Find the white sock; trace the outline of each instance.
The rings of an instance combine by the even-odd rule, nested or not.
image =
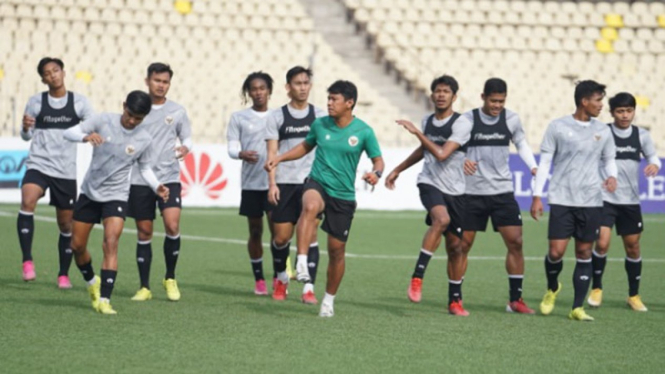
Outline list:
[[[102,303],[108,303],[111,301],[107,298],[100,297],[99,302]]]
[[[284,272],[278,272],[277,277],[278,280],[285,284],[289,282],[289,277],[286,271],[282,271]]]
[[[312,292],[314,291],[314,285],[311,283],[307,283],[304,285],[303,292],[303,293]]]
[[[96,277],[93,277],[91,280],[87,281],[87,284],[91,286],[95,284],[96,284]]]
[[[298,254],[297,257],[297,263],[302,263],[307,264],[307,255],[302,255]]]
[[[322,303],[327,303],[325,304],[333,305],[334,301],[335,295],[331,295],[326,292],[323,299]]]

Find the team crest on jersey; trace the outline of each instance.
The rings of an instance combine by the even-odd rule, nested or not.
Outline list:
[[[357,145],[359,140],[358,139],[356,136],[350,136],[348,140],[349,145],[353,147]]]
[[[126,154],[129,155],[133,155],[135,152],[135,147],[132,145],[128,145],[125,150]]]
[[[599,134],[595,134],[594,137],[595,141],[599,141],[601,139],[601,135]]]
[[[165,118],[165,122],[167,125],[171,125],[173,123],[174,119],[172,116],[168,116]]]

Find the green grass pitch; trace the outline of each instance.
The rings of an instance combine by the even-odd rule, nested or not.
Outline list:
[[[430,264],[424,283],[422,304],[409,303],[406,292],[425,227],[422,212],[357,212],[350,235],[346,273],[335,303],[335,318],[318,318],[318,307],[300,304],[301,284],[292,283],[286,303],[253,295],[253,279],[244,242],[247,235],[246,221],[232,209],[184,209],[182,223],[183,240],[177,274],[182,295],[180,303],[167,302],[161,284],[164,268],[161,235],[153,240],[152,301],[140,303],[129,300],[138,287],[134,224],[130,219],[121,240],[119,273],[112,301],[118,316],[103,316],[93,312],[80,274],[73,265],[70,273],[74,286],[73,290],[57,290],[57,230],[51,206],[38,206],[34,247],[37,281],[27,284],[21,280],[20,253],[15,232],[16,205],[0,205],[2,255],[0,263],[0,372],[183,373],[187,372],[280,373],[320,372],[351,373],[483,373],[618,372],[662,373],[665,325],[665,257],[662,231],[665,216],[647,215],[642,243],[644,262],[641,294],[650,312],[634,313],[626,307],[627,286],[621,243],[614,235],[604,282],[605,290],[603,307],[589,312],[597,320],[589,324],[566,319],[572,302],[573,250],[569,247],[561,279],[564,287],[552,316],[525,316],[505,313],[508,285],[503,259],[506,249],[497,233],[479,234],[464,283],[464,302],[471,315],[467,318],[449,316],[446,311],[447,289],[444,251],[440,250]],[[523,298],[536,309],[546,288],[542,260],[546,250],[546,221],[538,223],[526,217],[524,241],[527,259]],[[89,243],[96,272],[101,266],[101,230],[94,230]],[[327,255],[323,254],[316,289],[319,301],[323,295]],[[266,250],[264,270],[271,277],[271,255]],[[321,232],[321,248],[325,251],[325,239]],[[155,228],[163,233],[161,222]]]

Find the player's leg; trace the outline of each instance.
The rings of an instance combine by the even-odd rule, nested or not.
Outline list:
[[[180,227],[181,208],[178,206],[167,207],[162,210],[163,222],[165,230],[165,238],[163,248],[166,269],[163,281],[163,285],[165,289],[167,297],[170,301],[178,301],[181,296],[177,283],[175,272],[181,246]]]
[[[617,231],[622,237],[626,254],[625,263],[625,269],[627,274],[629,287],[629,296],[627,300],[628,305],[634,310],[644,312],[648,310],[643,303],[639,294],[639,286],[641,277],[642,261],[640,247],[640,239],[643,228],[643,222],[640,205],[626,205],[620,207],[620,213],[617,219]]]
[[[426,269],[430,261],[441,242],[443,234],[450,223],[450,219],[446,207],[442,204],[433,206],[429,209],[427,223],[430,224],[425,234],[421,243],[421,247],[408,290],[408,297],[410,301],[417,303],[421,301],[422,295],[422,281],[424,277]]]
[[[140,288],[132,298],[135,301],[144,301],[152,298],[149,281],[152,258],[152,248],[151,243],[153,236],[153,224],[155,217],[155,206],[157,198],[151,188],[146,186],[131,185],[128,203],[127,215],[135,220],[137,232],[136,259],[140,282]]]
[[[307,257],[308,272],[310,276],[310,281],[304,284],[301,300],[304,303],[313,305],[318,303],[314,291],[314,287],[316,280],[320,255],[318,243],[317,233],[315,230],[309,246]],[[318,220],[317,225],[318,227]]]
[[[82,193],[77,200],[74,209],[72,232],[71,246],[74,256],[74,260],[84,279],[87,284],[87,290],[91,299],[93,309],[97,309],[100,296],[100,290],[101,282],[100,277],[95,275],[92,265],[92,260],[87,247],[89,236],[94,224],[99,223],[102,217],[102,208],[101,204],[93,201]]]
[[[575,219],[571,208],[558,205],[550,205],[550,212],[548,226],[548,251],[544,261],[544,268],[547,281],[547,290],[540,304],[540,310],[543,315],[549,315],[554,309],[556,298],[560,292],[562,285],[557,279],[563,268],[563,259],[570,237],[574,235],[575,231]]]
[[[247,247],[253,274],[255,278],[255,283],[261,281],[265,282],[263,271],[263,249],[262,244],[263,226],[264,200],[267,200],[267,191],[253,191],[243,190],[242,193],[240,208],[240,215],[247,217],[249,236],[247,243]]]
[[[571,312],[569,315],[569,319],[584,321],[593,321],[593,317],[587,315],[583,308],[583,304],[588,291],[593,273],[592,258],[593,239],[585,238],[581,239],[575,238],[575,249],[576,265],[573,274],[574,300]]]
[[[641,234],[636,234],[626,235],[622,237],[626,253],[625,264],[625,269],[627,274],[629,287],[629,296],[627,300],[628,305],[635,311],[647,311],[647,309],[644,305],[639,294],[639,286],[641,277],[642,261],[640,247],[640,238]]]
[[[21,203],[19,212],[17,218],[17,234],[22,253],[23,281],[31,281],[35,279],[36,275],[32,254],[32,245],[34,234],[34,214],[38,200],[43,196],[47,186],[47,182],[41,173],[34,170],[28,170],[22,182],[21,193]]]
[[[302,210],[297,225],[297,252],[296,271],[297,281],[305,283],[311,281],[307,261],[307,257],[312,238],[316,236],[316,232],[318,225],[318,219],[320,215],[326,207],[327,194],[319,184],[310,180],[305,184],[302,200]]]
[[[426,224],[429,226],[422,240],[418,258],[412,275],[407,294],[409,299],[413,302],[417,303],[421,301],[422,293],[422,282],[429,262],[440,244],[442,235],[447,228],[450,222],[450,218],[447,211],[443,193],[435,187],[425,184],[418,184],[419,193],[422,205],[427,209]]]
[[[56,208],[56,217],[60,233],[59,234],[58,244],[59,262],[58,287],[62,289],[67,289],[72,287],[68,274],[73,257],[73,253],[71,249],[72,226],[73,214],[73,209],[68,209]]]
[[[611,226],[606,226],[604,225],[600,227],[599,236],[592,252],[592,289],[587,300],[588,305],[592,307],[599,307],[602,303],[602,280],[607,258],[607,253],[609,249],[611,240]]]
[[[104,235],[102,247],[104,256],[100,275],[101,279],[100,299],[97,309],[101,314],[117,314],[110,305],[110,301],[117,275],[118,265],[118,261],[117,257],[119,240],[124,226],[124,218],[116,216],[108,216],[103,219]]]
[[[334,300],[345,271],[345,248],[350,232],[352,222],[356,207],[356,202],[344,200],[328,197],[325,201],[325,220],[323,221],[322,228],[328,235],[328,242],[329,261],[327,275],[326,291],[322,301],[319,316],[324,317],[332,317],[334,314]],[[310,239],[304,245],[310,245],[312,236],[311,235],[306,239]]]
[[[445,245],[448,256],[448,262],[447,266],[448,272],[448,310],[451,315],[462,316],[468,316],[469,312],[464,309],[463,302],[462,287],[466,268],[469,246],[464,245],[460,234],[452,230],[448,230],[445,234]]]
[[[618,214],[617,206],[608,202],[604,202],[603,210],[601,220],[601,224],[598,238],[595,243],[594,249],[592,252],[592,269],[593,271],[591,291],[587,300],[590,307],[599,307],[602,303],[602,279],[606,265],[607,255],[610,246],[611,238],[611,231],[616,222]]]
[[[593,274],[592,255],[593,243],[597,241],[600,229],[603,207],[596,208],[580,208],[574,210],[575,220],[575,247],[576,265],[573,274],[574,300],[571,313],[569,315],[570,319],[582,321],[593,321],[592,317],[586,314],[583,307],[584,301],[586,298]]]
[[[522,298],[522,292],[524,273],[523,236],[522,226],[503,226],[497,228],[501,235],[507,250],[506,260],[505,264],[509,282],[509,302],[506,309],[509,312],[513,312],[527,314],[534,314],[534,311],[528,307]]]
[[[338,239],[329,234],[328,237],[328,244],[329,262],[327,272],[327,276],[326,291],[322,301],[321,308],[319,315],[322,317],[330,317],[334,316],[334,300],[345,271],[345,242]]]

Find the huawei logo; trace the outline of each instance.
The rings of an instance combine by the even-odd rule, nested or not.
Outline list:
[[[228,181],[223,174],[223,168],[221,163],[212,164],[210,157],[207,153],[189,153],[184,159],[184,166],[181,170],[180,178],[182,185],[181,195],[184,197],[196,190],[200,189],[202,193],[211,199],[218,199],[222,191],[226,186]]]

